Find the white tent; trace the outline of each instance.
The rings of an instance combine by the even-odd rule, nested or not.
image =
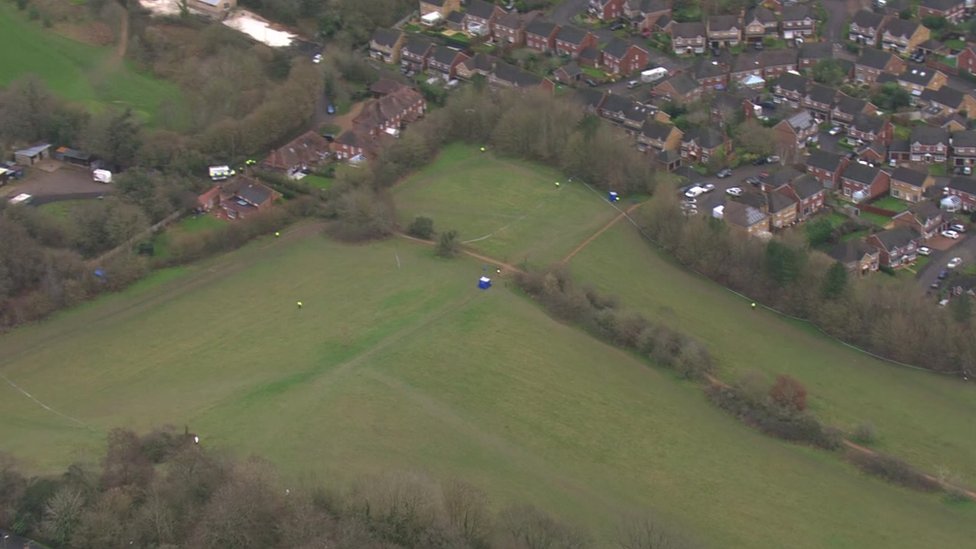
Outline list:
[[[756,75],[749,75],[740,82],[745,87],[756,87],[763,86],[765,83],[764,79]]]

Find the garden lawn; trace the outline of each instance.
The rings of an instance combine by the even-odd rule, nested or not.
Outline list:
[[[578,182],[569,182],[558,171],[527,162],[500,158],[489,152],[481,153],[477,147],[455,144],[444,148],[433,164],[409,177],[396,188],[395,198],[400,226],[406,228],[417,215],[432,218],[437,231],[458,230],[462,240],[473,249],[508,263],[546,266],[566,256],[575,246],[612,219],[618,211]]]
[[[897,212],[907,211],[909,208],[909,203],[891,196],[886,196],[870,204],[873,206]]]
[[[330,188],[334,183],[334,179],[313,174],[303,177],[300,181],[313,187],[324,190]]]
[[[170,243],[174,237],[185,234],[191,234],[215,230],[226,225],[227,222],[211,214],[197,214],[185,217],[179,221],[169,226],[162,232],[157,234],[153,240],[154,250],[153,256],[157,259],[164,259],[168,256]]]
[[[57,219],[66,220],[70,218],[74,211],[91,202],[91,199],[82,199],[80,200],[66,200],[44,204],[38,207],[38,209]]]
[[[137,72],[126,63],[114,62],[112,48],[84,44],[43,29],[38,22],[30,21],[10,2],[1,2],[0,7],[0,81],[0,87],[29,74],[38,75],[55,94],[95,111],[101,110],[107,106],[129,107],[142,119],[154,125],[171,127],[182,120],[183,98],[177,85]],[[160,109],[165,102],[168,106]]]
[[[698,336],[708,347],[719,363],[719,377],[730,381],[747,370],[759,370],[771,377],[781,373],[792,375],[808,386],[810,409],[827,422],[848,431],[861,422],[873,422],[880,436],[876,448],[892,453],[933,473],[944,469],[960,476],[970,486],[976,485],[976,439],[973,435],[976,412],[976,387],[938,374],[908,369],[874,359],[826,337],[805,323],[794,322],[762,309],[751,311],[748,302],[705,278],[693,275],[648,246],[631,226],[619,224],[599,237],[571,261],[571,270],[580,279],[621,298],[624,307]]]
[[[298,226],[277,239],[261,239],[236,252],[178,271],[166,271],[130,290],[0,338],[0,372],[40,400],[88,425],[84,428],[33,403],[5,383],[0,385],[0,441],[30,468],[52,470],[74,459],[94,459],[108,428],[119,426],[143,429],[162,423],[190,426],[206,446],[262,455],[282,467],[286,481],[309,482],[307,472],[334,485],[362,475],[393,470],[420,470],[436,477],[461,477],[485,489],[497,507],[512,501],[534,503],[573,523],[591,527],[598,547],[607,547],[619,519],[646,508],[664,522],[715,547],[963,547],[976,535],[976,506],[952,505],[866,477],[832,455],[766,438],[707,404],[698,388],[553,320],[501,280],[488,292],[475,288],[481,265],[468,260],[437,260],[429,247],[399,239],[352,247],[329,242],[315,226]]]

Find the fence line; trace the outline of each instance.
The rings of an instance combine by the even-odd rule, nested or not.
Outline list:
[[[127,241],[97,257],[88,262],[92,264],[97,264],[106,260],[126,249],[130,248],[138,242],[157,232],[162,228],[180,218],[184,213],[178,210],[145,230],[127,240]]]
[[[818,325],[809,319],[794,316],[765,304],[722,284],[694,268],[678,262],[680,266],[718,285],[727,291],[748,301],[757,303],[765,309],[786,318],[808,324],[815,328],[819,333],[849,348],[869,356],[895,365],[920,371],[956,377],[956,374],[920,367],[915,365],[902,362],[877,354],[847,342],[825,331]],[[615,203],[607,201],[605,202],[622,214],[637,230],[642,237],[659,249],[667,253],[661,245],[649,235],[644,230],[626,211],[619,208]],[[580,181],[585,187],[602,197],[602,193],[584,182]],[[963,369],[956,372],[962,373]]]

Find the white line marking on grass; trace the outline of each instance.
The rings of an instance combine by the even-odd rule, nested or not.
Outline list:
[[[504,230],[527,217],[527,214],[526,214],[499,228],[492,232],[477,238],[465,241],[462,241],[462,244],[468,244],[485,240]]]
[[[54,414],[62,417],[80,425],[86,427],[91,428],[91,426],[82,421],[61,412],[49,406],[35,397],[12,381],[4,374],[0,373],[0,376],[5,382],[31,400],[43,408]]]
[[[396,263],[399,270],[401,267],[401,263],[397,253],[396,251],[394,255],[395,255]]]

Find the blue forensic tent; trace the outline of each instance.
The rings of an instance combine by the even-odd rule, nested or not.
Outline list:
[[[608,200],[611,202],[615,202],[619,200],[619,196],[617,192],[611,191],[608,194]]]
[[[479,280],[478,287],[483,290],[489,289],[491,286],[491,279],[488,277],[482,276]]]

